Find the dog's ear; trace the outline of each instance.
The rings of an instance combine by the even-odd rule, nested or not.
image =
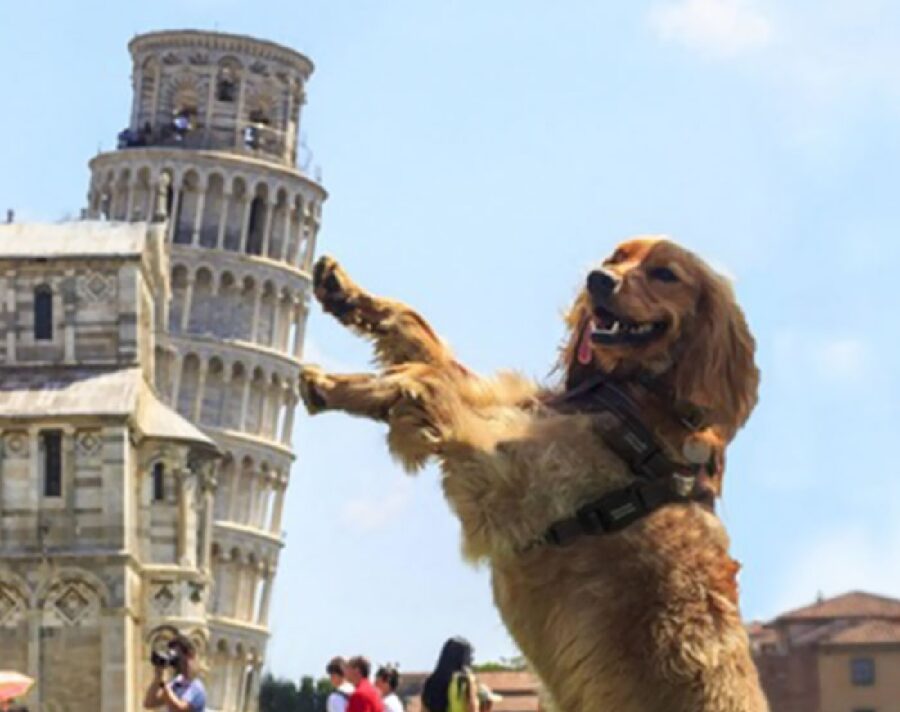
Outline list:
[[[759,372],[754,362],[755,342],[749,330],[743,313],[737,304],[730,283],[710,270],[704,270],[700,293],[694,315],[685,321],[675,368],[675,388],[677,397],[709,410],[709,424],[718,426],[728,441],[745,422],[756,404],[759,379]]]

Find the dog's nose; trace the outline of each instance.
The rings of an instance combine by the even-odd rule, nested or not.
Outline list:
[[[592,298],[598,298],[602,299],[607,298],[613,294],[619,284],[619,279],[614,275],[602,269],[598,269],[590,272],[587,278],[587,289]]]

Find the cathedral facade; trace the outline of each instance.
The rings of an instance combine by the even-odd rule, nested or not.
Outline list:
[[[167,625],[191,635],[203,654],[209,709],[224,712],[253,711],[269,628],[269,603],[282,540],[281,519],[293,454],[291,438],[313,255],[326,192],[297,166],[300,114],[312,65],[303,55],[279,45],[242,36],[173,30],[136,36],[130,43],[134,90],[131,117],[114,150],[94,156],[84,219],[55,225],[11,224],[0,227],[0,665],[25,672],[39,680],[26,702],[48,712],[136,711],[149,674],[148,650]]]

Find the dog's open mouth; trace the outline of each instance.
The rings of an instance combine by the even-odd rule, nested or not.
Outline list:
[[[590,338],[592,342],[604,345],[640,345],[656,339],[666,331],[668,325],[665,321],[643,322],[634,322],[621,317],[603,306],[595,305],[591,326]]]

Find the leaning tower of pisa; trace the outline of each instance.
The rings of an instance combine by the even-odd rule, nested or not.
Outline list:
[[[118,136],[118,150],[98,154],[91,162],[88,217],[124,221],[150,220],[167,203],[172,292],[168,332],[157,355],[156,388],[169,403],[213,438],[225,455],[219,466],[212,551],[207,650],[209,708],[220,712],[245,712],[253,708],[268,634],[269,601],[282,538],[281,518],[293,454],[291,436],[310,280],[309,274],[325,190],[296,166],[301,110],[312,65],[306,57],[284,46],[243,36],[195,31],[162,31],[137,36],[128,44],[133,62],[133,101],[129,125]]]

